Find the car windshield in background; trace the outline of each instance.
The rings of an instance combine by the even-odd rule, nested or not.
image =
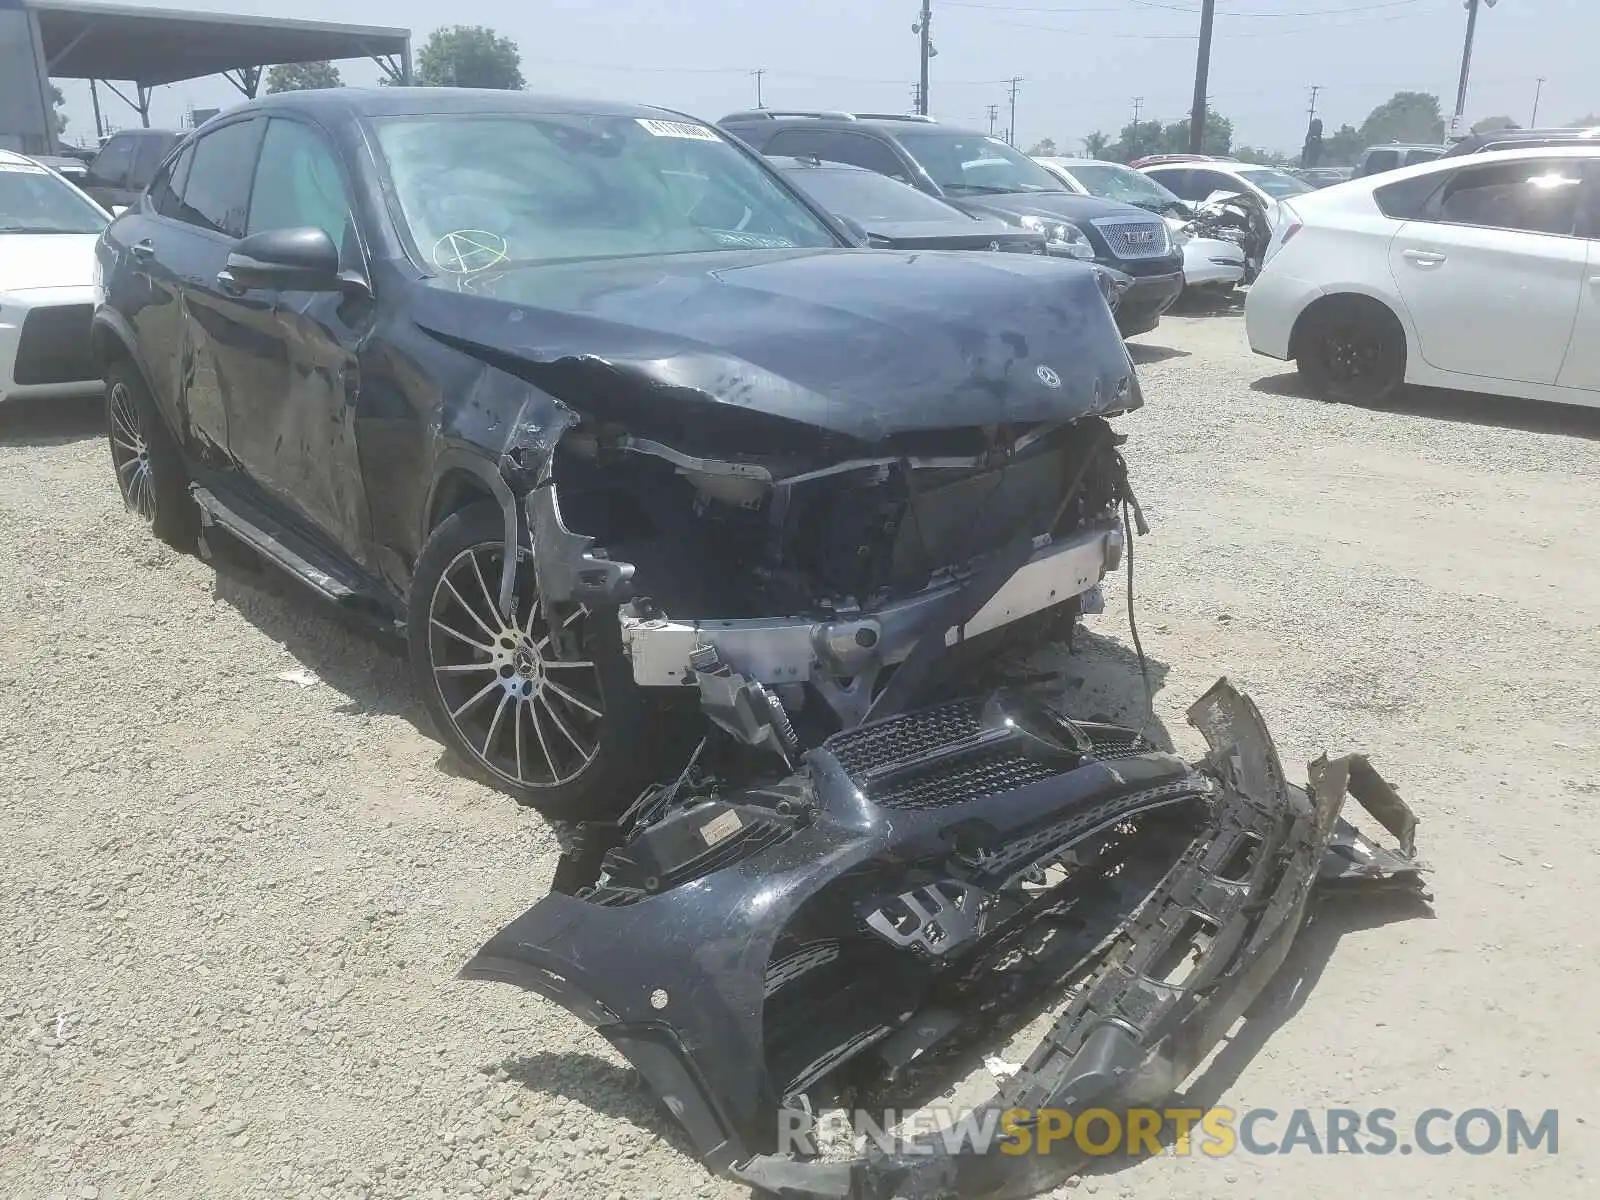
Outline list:
[[[1284,172],[1273,169],[1251,169],[1237,171],[1238,177],[1252,184],[1276,199],[1283,199],[1292,196],[1305,194],[1315,190],[1308,184]]]
[[[1101,198],[1143,207],[1162,207],[1182,203],[1177,196],[1148,175],[1119,165],[1094,163],[1096,164],[1074,164],[1066,168],[1069,172],[1089,194]]]
[[[433,116],[382,119],[374,125],[404,219],[425,262],[446,274],[467,274],[503,263],[536,263],[752,248],[828,247],[840,245],[835,233],[749,157],[706,126],[695,123],[610,116],[469,117]]]
[[[942,190],[953,195],[998,194],[1024,192],[1061,192],[1069,190],[1046,169],[997,138],[974,134],[919,130],[897,134],[897,140]]]
[[[106,227],[107,218],[72,186],[50,174],[45,168],[31,163],[0,162],[0,234],[97,234]]]
[[[864,222],[919,222],[967,220],[967,215],[936,199],[887,177],[870,171],[800,167],[786,170],[790,180],[806,191],[826,210]]]

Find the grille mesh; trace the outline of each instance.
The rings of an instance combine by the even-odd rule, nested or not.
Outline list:
[[[1122,259],[1135,260],[1162,257],[1171,252],[1170,236],[1165,222],[1159,219],[1137,219],[1103,218],[1092,222],[1109,244],[1113,254]]]
[[[23,322],[13,370],[13,378],[18,385],[34,385],[88,381],[96,378],[96,370],[89,348],[91,305],[62,305],[36,308],[28,312]]]

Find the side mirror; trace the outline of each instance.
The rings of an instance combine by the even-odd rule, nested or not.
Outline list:
[[[868,232],[862,224],[852,217],[841,214],[834,214],[837,221],[843,225],[858,247],[869,247],[872,243],[871,238]]]
[[[339,250],[327,233],[319,228],[306,227],[263,231],[240,240],[229,255],[224,269],[218,276],[219,284],[236,295],[252,289],[287,291],[336,292],[345,290],[346,282],[341,278]]]

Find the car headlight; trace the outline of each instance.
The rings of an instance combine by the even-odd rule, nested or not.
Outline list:
[[[1095,255],[1094,249],[1082,231],[1069,223],[1049,220],[1033,216],[1023,216],[1020,222],[1023,227],[1045,234],[1047,248],[1056,253],[1082,259],[1093,259]]]

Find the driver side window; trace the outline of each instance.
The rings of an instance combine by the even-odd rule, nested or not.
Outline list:
[[[345,179],[334,151],[320,132],[298,121],[274,117],[269,121],[261,149],[249,207],[247,233],[306,227],[321,229],[342,249],[352,227],[352,211]]]

